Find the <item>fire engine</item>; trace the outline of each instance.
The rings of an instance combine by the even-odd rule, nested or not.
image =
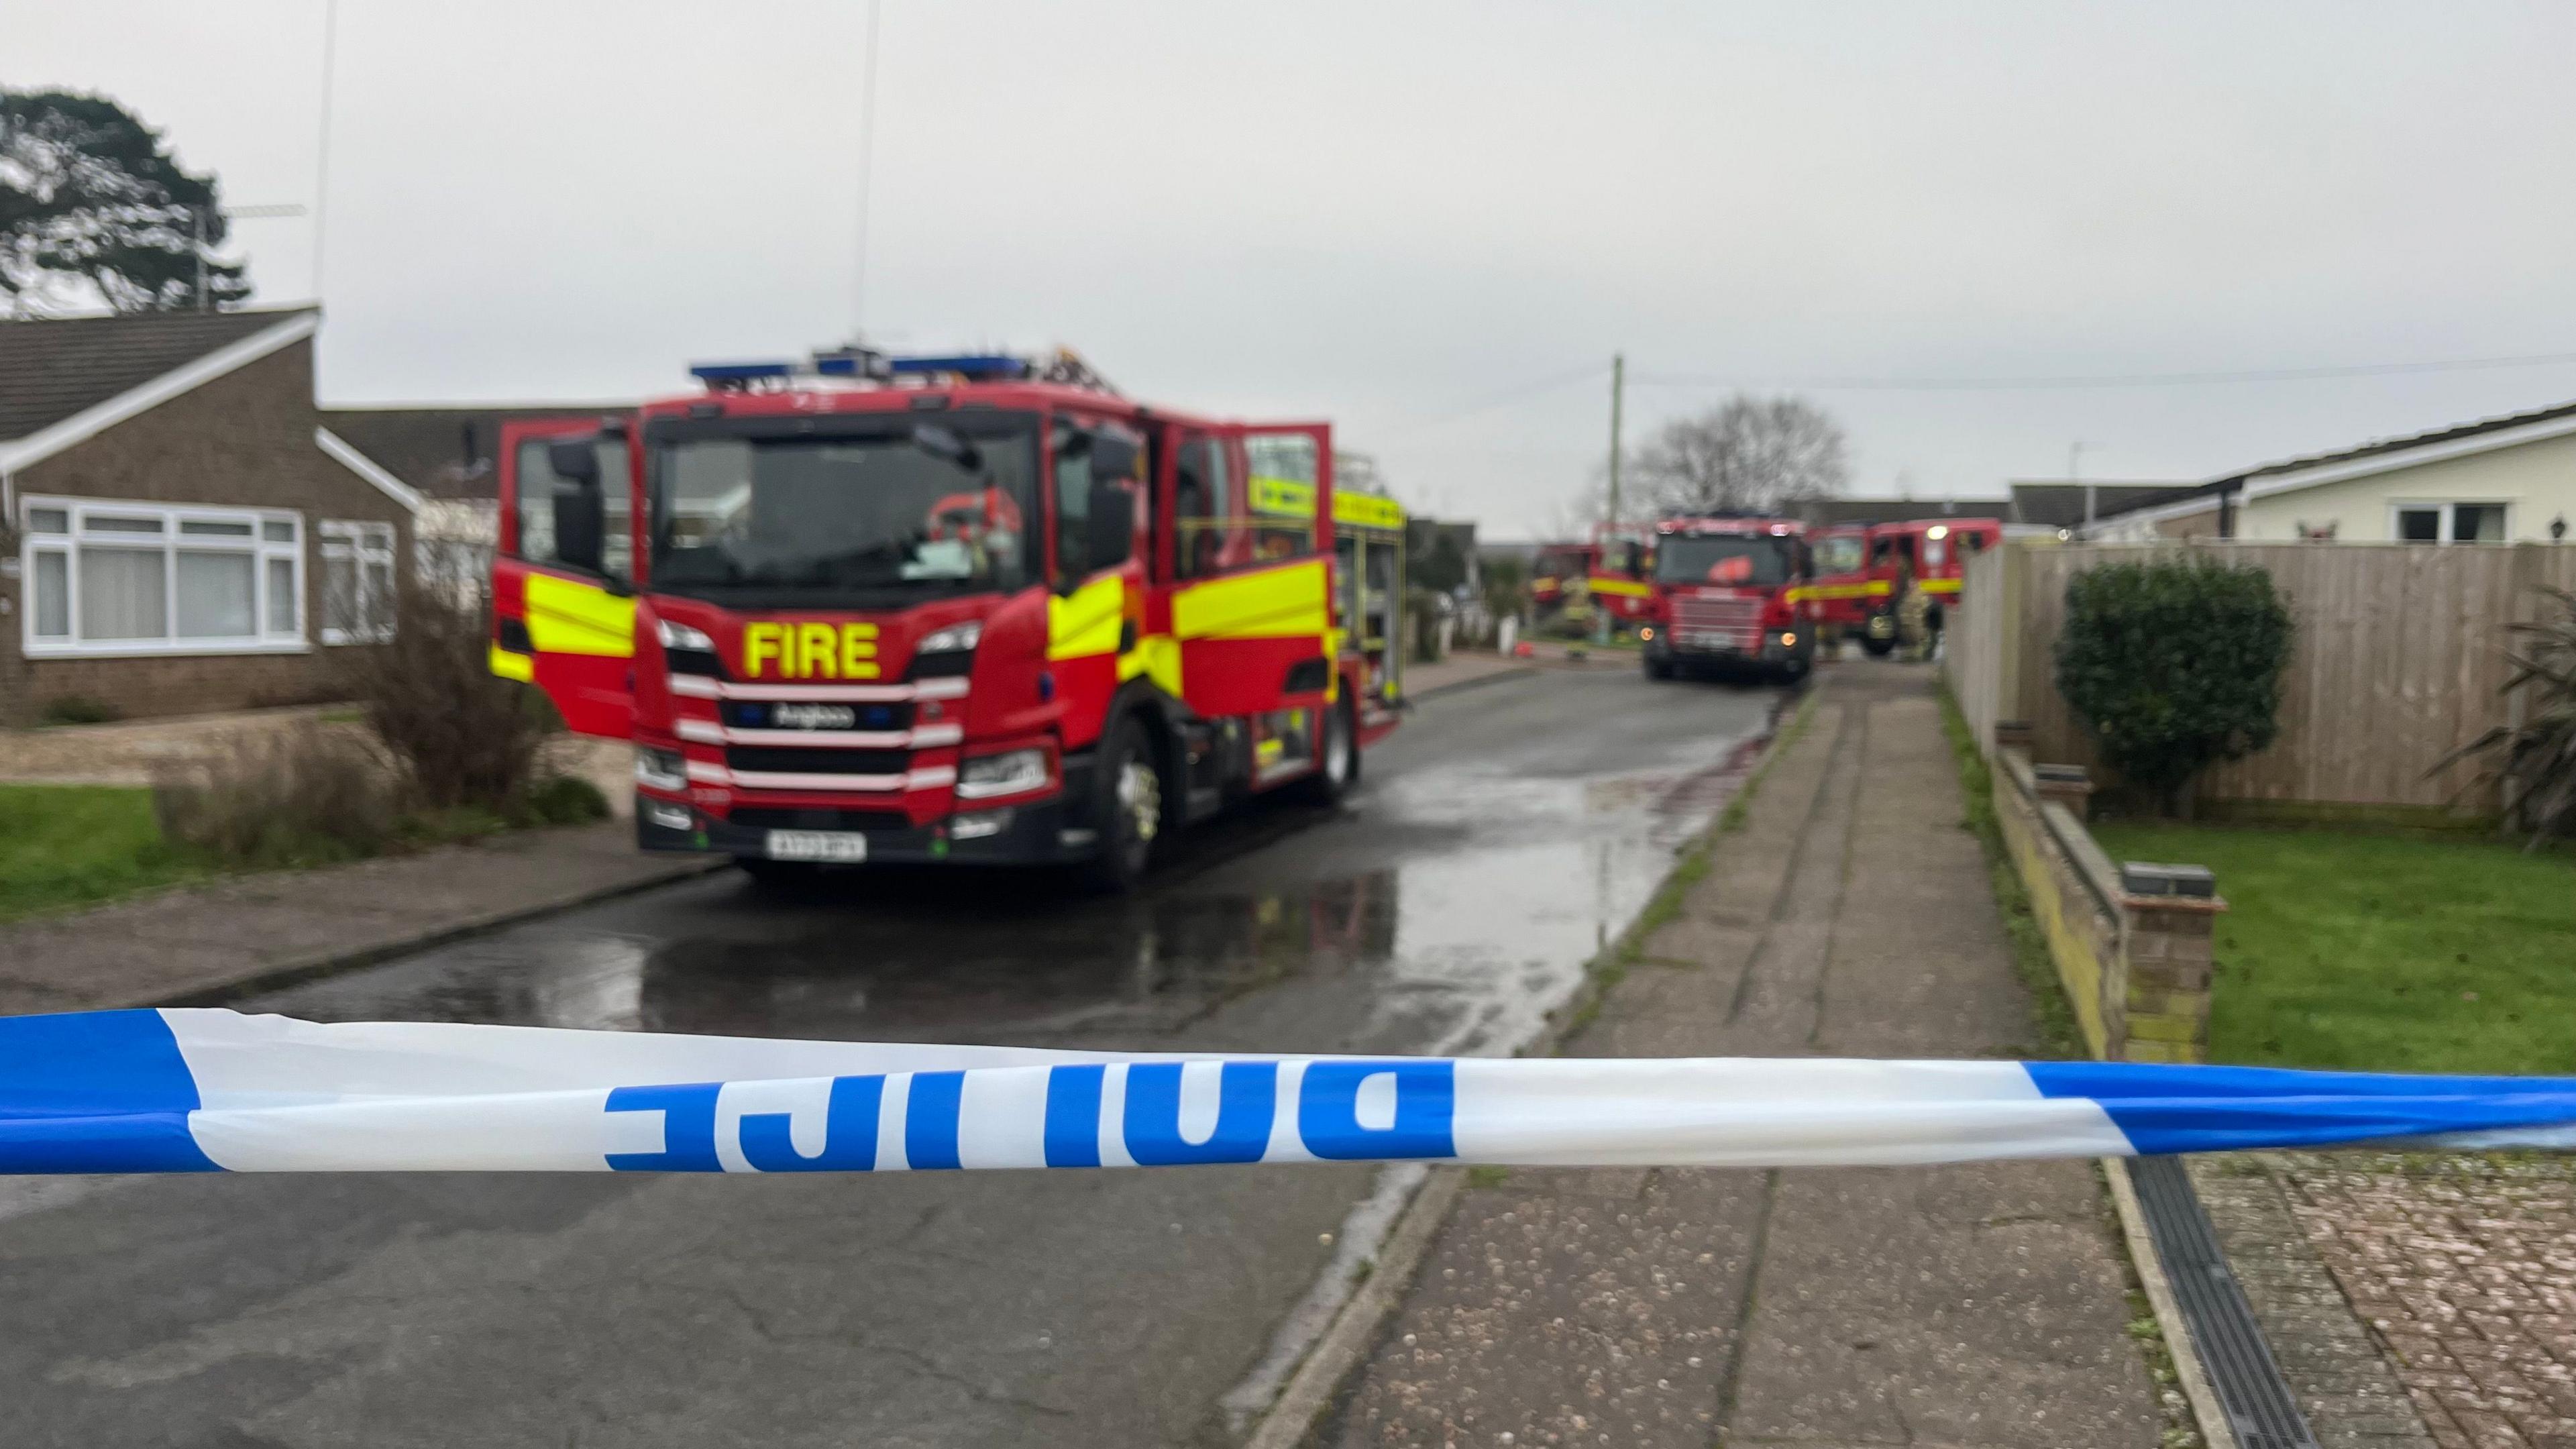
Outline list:
[[[1844,637],[1858,636],[1867,641],[1866,627],[1871,615],[1884,608],[1893,591],[1893,581],[1872,576],[1868,566],[1869,525],[1835,525],[1817,531],[1811,538],[1816,577],[1808,592],[1817,605],[1812,617],[1819,630],[1819,642],[1830,659]]]
[[[1584,543],[1544,544],[1533,558],[1530,593],[1535,612],[1542,619],[1564,608],[1570,601],[1569,595],[1581,592],[1573,587],[1587,579],[1591,571],[1591,548]]]
[[[1897,609],[1901,577],[1910,575],[1927,598],[1927,628],[1936,635],[1944,627],[1946,610],[1956,606],[1961,589],[1965,556],[1999,545],[2005,535],[2002,521],[1993,519],[1942,518],[1870,525],[1868,569],[1869,609],[1861,638],[1866,651],[1878,658],[1891,653],[1898,643]]]
[[[1651,616],[1654,599],[1652,575],[1657,530],[1638,524],[1596,524],[1588,559],[1587,588],[1594,603],[1609,614],[1614,628],[1635,627]]]
[[[1131,887],[1177,830],[1250,795],[1289,787],[1326,803],[1347,792],[1401,708],[1401,509],[1383,498],[1334,492],[1331,425],[1218,421],[1125,400],[1073,355],[896,357],[853,348],[809,360],[696,367],[704,391],[613,416],[517,421],[503,431],[491,669],[544,690],[573,730],[635,743],[638,841],[644,849],[725,853],[761,878],[851,862],[1065,863],[1112,890]]]
[[[1670,679],[1677,671],[1760,670],[1783,680],[1796,681],[1811,669],[1815,655],[1814,602],[1809,596],[1814,571],[1805,525],[1792,519],[1712,513],[1669,519],[1657,524],[1648,618],[1640,628],[1645,673],[1653,679]]]

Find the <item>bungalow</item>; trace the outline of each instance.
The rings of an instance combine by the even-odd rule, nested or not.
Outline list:
[[[124,716],[163,715],[323,700],[334,696],[334,652],[391,640],[421,495],[333,433],[313,398],[317,308],[0,321],[0,724],[29,724],[66,700],[92,701]]]
[[[2576,402],[2263,465],[2225,475],[2167,499],[2147,501],[2102,515],[2088,536],[2102,540],[2142,542],[2193,534],[2266,542],[2305,541],[2451,544],[2563,540],[2576,513]]]

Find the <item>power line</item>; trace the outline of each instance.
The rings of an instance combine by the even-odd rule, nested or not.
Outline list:
[[[1475,416],[1512,402],[1564,388],[1576,383],[1600,378],[1608,369],[1598,363],[1588,363],[1578,369],[1520,384],[1464,402],[1444,411],[1421,417],[1380,436],[1384,438],[1400,438]]]
[[[1766,377],[1671,374],[1637,374],[1629,380],[1640,385],[1675,387],[1779,387],[1826,391],[2002,391],[2170,386],[2310,380],[2576,364],[2576,352],[2310,367],[2188,372],[1967,378],[1819,376],[1803,377]]]

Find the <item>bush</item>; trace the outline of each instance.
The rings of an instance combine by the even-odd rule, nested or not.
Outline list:
[[[384,645],[340,651],[340,683],[367,724],[400,764],[417,804],[435,810],[475,806],[506,816],[520,814],[523,799],[542,777],[542,748],[561,723],[541,692],[489,672],[489,620],[481,603],[462,603],[446,592],[412,588],[399,600],[395,638]]]
[[[49,725],[80,725],[113,722],[121,718],[121,712],[106,702],[80,695],[63,695],[47,701],[40,711],[40,722]]]
[[[2534,848],[2550,838],[2576,836],[2576,593],[2543,585],[2540,591],[2559,606],[2535,622],[2508,624],[2508,632],[2523,641],[2523,648],[2508,652],[2515,671],[2501,690],[2508,696],[2528,685],[2530,692],[2522,722],[2496,727],[2435,765],[2428,775],[2466,758],[2485,757],[2488,763],[2472,784],[2499,782],[2506,820],[2531,831]]]
[[[389,762],[353,733],[309,722],[283,732],[236,736],[217,755],[163,767],[153,786],[154,812],[166,840],[215,855],[226,863],[271,866],[312,864],[373,854],[393,841],[406,825],[400,784]]]
[[[604,793],[590,780],[575,775],[557,774],[541,779],[532,786],[524,797],[524,824],[574,824],[606,819],[610,813],[610,804]]]
[[[2067,584],[2065,621],[2056,649],[2056,682],[2063,697],[2092,732],[2106,761],[2131,783],[2152,793],[2166,813],[2188,812],[2191,782],[2207,766],[2260,750],[2275,738],[2281,676],[2288,659],[2294,626],[2268,572],[2204,559],[2112,564],[2077,573]]]

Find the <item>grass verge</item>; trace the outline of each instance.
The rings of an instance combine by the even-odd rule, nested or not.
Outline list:
[[[2023,884],[2005,849],[1994,807],[1992,774],[1945,680],[1938,687],[1944,729],[1957,764],[1965,809],[1960,827],[1977,838],[1987,861],[1992,890],[2004,925],[2016,972],[2025,986],[2031,1005],[2036,1050],[2027,1054],[2039,1058],[2079,1058],[2087,1055],[2076,1020]]]
[[[200,855],[164,841],[148,790],[97,786],[0,785],[0,921],[92,904],[209,875],[215,867]]]
[[[2514,844],[2456,838],[2125,822],[2095,825],[2094,835],[2114,858],[2185,861],[2209,866],[2231,908],[2217,923],[2218,972],[2210,1026],[2212,1060],[2261,1065],[2379,1071],[2576,1074],[2576,1039],[2565,1030],[2576,1004],[2576,854],[2526,853]]]
[[[485,838],[505,831],[606,819],[609,805],[595,786],[573,777],[554,777],[542,782],[506,813],[471,806],[409,811],[390,821],[379,841],[365,846],[309,832],[282,830],[262,833],[248,848],[234,855],[172,839],[165,833],[149,788],[0,784],[0,922],[105,904],[134,895],[222,875],[272,869],[307,868]]]

